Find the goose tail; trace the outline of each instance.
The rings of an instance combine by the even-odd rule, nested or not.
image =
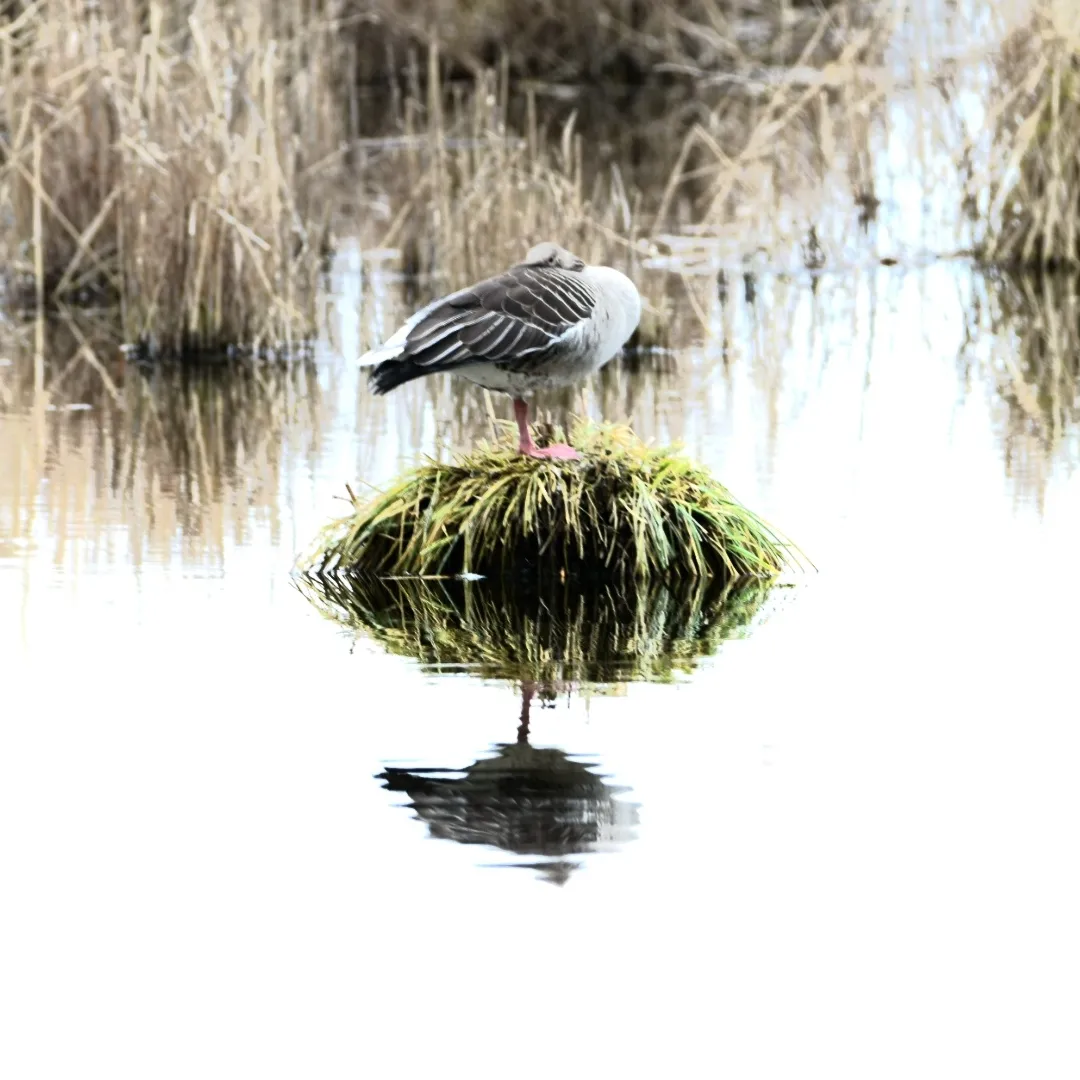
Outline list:
[[[383,395],[403,384],[428,374],[427,370],[411,360],[392,357],[378,362],[371,370],[368,377],[370,386],[376,395]]]
[[[358,365],[370,368],[368,375],[369,384],[375,394],[384,394],[405,382],[417,377],[424,372],[416,370],[416,364],[401,356],[405,349],[404,334],[398,333],[388,341],[370,350],[358,358]]]

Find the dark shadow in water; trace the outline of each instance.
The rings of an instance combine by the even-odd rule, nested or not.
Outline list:
[[[767,582],[656,582],[629,590],[599,583],[540,587],[533,582],[396,579],[388,580],[329,575],[300,579],[298,587],[327,617],[395,653],[417,659],[428,671],[510,680],[520,688],[521,708],[516,742],[496,745],[493,753],[466,767],[388,767],[376,777],[389,790],[406,794],[410,805],[435,838],[492,846],[527,860],[493,864],[531,867],[546,880],[563,885],[578,864],[572,856],[623,844],[634,837],[638,805],[617,797],[630,790],[607,783],[601,774],[561,749],[530,745],[530,709],[586,687],[598,688],[633,681],[670,681],[750,626],[772,586]]]
[[[524,861],[491,864],[523,867],[537,871],[544,880],[561,886],[580,865],[572,856],[620,845],[634,838],[634,828],[638,822],[637,804],[616,798],[630,789],[607,783],[601,775],[557,748],[534,748],[529,741],[530,709],[535,696],[552,698],[552,693],[527,684],[522,688],[521,711],[516,742],[495,745],[493,756],[483,758],[462,770],[443,768],[412,769],[389,767],[377,777],[387,790],[406,794],[418,818],[427,824],[431,837],[467,844],[486,845],[524,857]]]

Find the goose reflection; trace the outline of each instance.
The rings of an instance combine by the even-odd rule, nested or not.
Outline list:
[[[515,742],[494,746],[494,754],[476,761],[464,769],[438,768],[412,769],[389,767],[377,776],[387,790],[407,795],[409,805],[435,838],[471,845],[486,845],[524,858],[508,863],[493,862],[494,866],[512,865],[536,870],[542,879],[561,886],[580,865],[572,856],[615,848],[633,839],[638,821],[638,804],[619,798],[631,789],[606,782],[603,776],[558,748],[534,747],[529,742],[530,710],[533,700],[552,700],[555,690],[527,683],[522,686],[520,719]]]

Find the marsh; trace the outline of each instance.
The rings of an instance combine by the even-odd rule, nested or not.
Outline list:
[[[563,5],[461,4],[461,22],[419,23],[414,5],[309,5],[168,7],[52,0],[4,9],[0,242],[9,310],[0,326],[0,834],[5,1076],[341,1076],[416,1069],[475,1076],[728,1074],[741,1077],[1075,1075],[1075,995],[1080,736],[1075,717],[1076,611],[1080,605],[1080,291],[1068,264],[1072,158],[1040,101],[1075,108],[1067,5],[773,4],[597,5],[585,39]],[[356,359],[429,301],[513,264],[527,236],[628,273],[644,300],[638,337],[586,384],[537,399],[537,423],[557,427],[578,416],[624,422],[658,448],[674,444],[797,542],[816,567],[738,589],[710,581],[629,590],[491,579],[311,585],[293,569],[329,521],[429,457],[446,462],[509,425],[510,404],[438,375],[376,397]],[[1009,173],[1018,119],[1036,157]],[[535,36],[496,36],[512,15]],[[648,90],[614,82],[645,71]]]

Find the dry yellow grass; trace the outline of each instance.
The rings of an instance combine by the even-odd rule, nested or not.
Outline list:
[[[996,64],[999,91],[989,115],[994,137],[993,164],[988,175],[989,204],[980,255],[985,262],[1021,267],[1050,269],[1080,266],[1080,8],[1067,0],[1037,0],[1028,20],[1008,36]]]
[[[125,339],[176,354],[234,345],[289,347],[315,329],[314,294],[330,213],[365,246],[396,249],[403,273],[419,280],[417,300],[510,264],[534,241],[554,236],[587,258],[640,273],[658,263],[689,280],[756,266],[819,270],[840,266],[878,204],[882,117],[905,79],[922,134],[948,128],[943,69],[930,44],[909,41],[915,23],[932,15],[933,3],[684,0],[666,6],[607,0],[584,10],[556,0],[402,2],[321,0],[235,6],[222,0],[43,0],[0,13],[0,204],[0,249],[11,298],[31,308],[99,296],[120,302]],[[1002,138],[978,179],[987,261],[1075,263],[1080,223],[1080,106],[1072,7],[1064,0],[1034,0],[1037,19],[1003,56],[1009,90],[990,108]],[[616,89],[590,90],[568,105],[553,81],[608,70],[654,70],[669,88],[639,130],[636,116],[588,104]],[[369,107],[359,88],[380,54],[390,95]],[[666,307],[653,303],[646,311],[647,344],[666,339]],[[713,333],[699,280],[685,289],[706,333]],[[906,36],[904,64],[884,63],[900,29]],[[330,191],[336,164],[352,164],[348,187]],[[987,66],[989,54],[975,50],[948,68]],[[519,77],[542,69],[545,84]],[[643,99],[622,86],[623,102]],[[919,174],[921,142],[910,168]]]
[[[628,262],[636,245],[639,217],[633,195],[626,189],[618,166],[585,173],[583,137],[575,128],[574,113],[557,131],[541,128],[535,95],[526,91],[524,124],[520,130],[509,122],[510,92],[496,72],[481,72],[465,91],[447,98],[438,77],[439,53],[433,48],[428,55],[431,77],[425,98],[408,110],[404,142],[372,165],[366,182],[379,190],[392,192],[394,215],[383,231],[368,234],[375,247],[403,249],[403,269],[412,274],[436,275],[453,281],[474,280],[518,261],[531,244],[553,236],[589,261]]]
[[[706,75],[743,69],[751,65],[792,63],[815,33],[823,10],[828,10],[840,30],[860,21],[875,6],[872,0],[665,0],[661,4],[643,0],[596,0],[585,5],[574,0],[358,0],[349,7],[355,21],[350,36],[356,54],[350,64],[361,79],[373,82],[393,78],[397,67],[407,67],[411,56],[436,44],[445,55],[449,72],[470,73],[505,62],[514,75],[552,82],[592,82],[637,81],[650,76]],[[811,55],[815,62],[834,55],[835,39],[820,37]]]
[[[287,345],[312,330],[312,288],[319,261],[322,222],[312,203],[313,168],[334,143],[336,129],[328,63],[333,24],[304,24],[299,10],[291,23],[272,7],[199,0],[173,5],[125,0],[43,0],[0,24],[0,65],[7,147],[0,165],[0,203],[11,205],[11,217],[0,223],[0,245],[14,298],[34,305],[93,296],[120,301],[125,337],[160,351],[176,353],[219,348],[224,345]]]

